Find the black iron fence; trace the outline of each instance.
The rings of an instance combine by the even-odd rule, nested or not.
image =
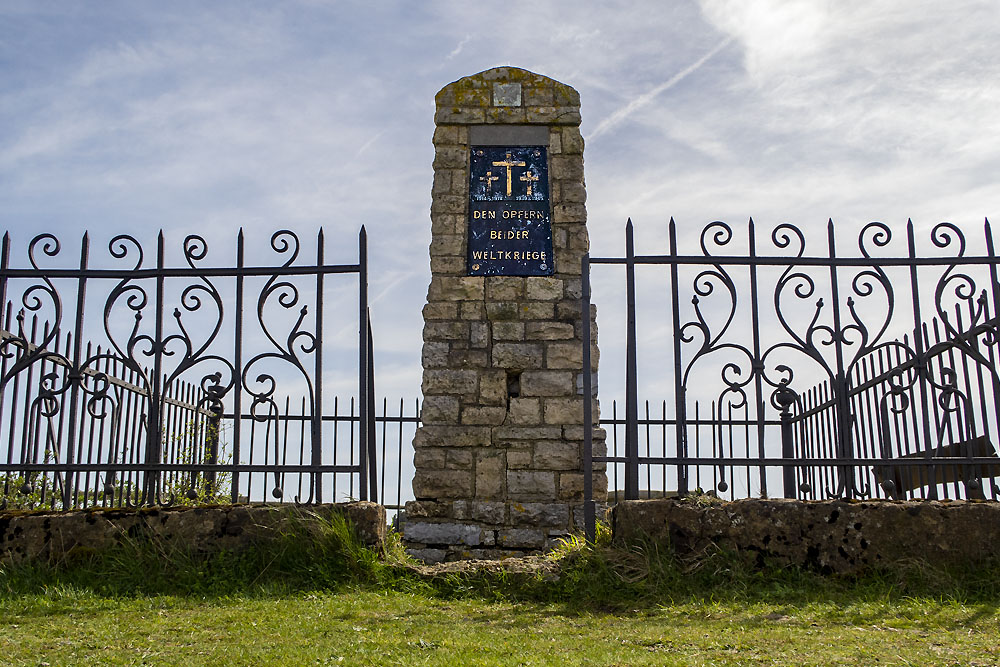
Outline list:
[[[1000,427],[1000,377],[996,368],[1000,336],[1000,289],[992,231],[987,220],[978,252],[958,227],[946,222],[919,233],[911,222],[900,239],[883,223],[870,223],[859,232],[855,251],[840,256],[833,223],[827,224],[819,253],[807,253],[807,234],[790,224],[778,225],[766,238],[767,252],[758,254],[758,239],[752,220],[742,240],[723,222],[710,223],[695,236],[700,253],[682,254],[674,221],[669,224],[669,255],[635,255],[632,221],[627,224],[625,257],[583,258],[583,314],[590,311],[592,265],[622,265],[625,273],[625,415],[614,402],[599,422],[608,428],[608,452],[596,451],[590,439],[585,445],[585,479],[606,465],[613,499],[705,492],[730,497],[781,495],[792,498],[996,498],[1000,468],[995,446]],[[638,403],[639,371],[669,377],[668,399],[654,405]],[[650,267],[654,280],[636,281],[637,267]],[[665,335],[637,339],[639,317],[644,331],[663,331]],[[596,500],[589,485],[585,491],[591,519]],[[593,395],[592,378],[584,373],[584,395]],[[584,345],[584,369],[589,366],[590,348]],[[595,422],[588,400],[584,420]]]
[[[0,251],[0,303],[4,307],[0,338],[0,469],[4,507],[14,504],[57,508],[251,500],[321,502],[342,493],[374,501],[378,495],[371,334],[368,313],[365,228],[360,229],[353,263],[327,264],[323,232],[316,239],[314,262],[300,261],[301,240],[289,230],[274,233],[266,247],[246,248],[241,230],[232,259],[223,266],[208,264],[209,245],[201,235],[187,235],[179,251],[180,263],[170,265],[162,232],[149,261],[139,240],[126,234],[111,239],[105,252],[93,253],[85,233],[76,256],[68,260],[57,237],[41,233],[27,244],[26,266],[12,262],[12,241],[6,233]],[[324,384],[346,368],[355,374],[348,415]],[[357,277],[356,286],[329,283],[339,273]],[[247,261],[263,255],[265,263]]]

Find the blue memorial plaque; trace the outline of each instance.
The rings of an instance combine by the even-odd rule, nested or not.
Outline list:
[[[546,146],[472,146],[470,159],[468,261],[468,275],[542,276],[554,274]]]

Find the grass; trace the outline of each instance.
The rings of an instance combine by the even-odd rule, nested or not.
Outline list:
[[[380,555],[360,545],[347,524],[333,519],[317,533],[296,525],[267,549],[206,557],[136,541],[103,554],[78,554],[64,563],[0,568],[0,657],[9,665],[137,664],[236,665],[390,664],[413,665],[799,665],[993,665],[1000,664],[1000,568],[940,572],[914,561],[896,570],[853,579],[824,577],[800,570],[772,567],[757,568],[732,554],[717,553],[695,562],[681,562],[670,553],[650,547],[628,551],[571,542],[552,556],[555,566],[548,574],[464,573],[428,578],[409,570],[397,542]]]

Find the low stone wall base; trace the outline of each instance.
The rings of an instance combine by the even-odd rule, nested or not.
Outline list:
[[[732,502],[667,499],[619,502],[612,510],[613,543],[622,548],[649,540],[671,547],[681,558],[701,556],[716,548],[754,555],[775,564],[801,566],[827,573],[858,573],[867,569],[888,566],[900,561],[920,559],[934,566],[962,566],[983,564],[1000,558],[1000,503],[956,501],[815,501],[750,499]]]
[[[496,559],[537,554],[551,549],[572,532],[583,532],[583,505],[569,503],[453,500],[449,501],[411,501],[406,504],[402,538],[409,554],[426,563],[474,559]]]
[[[385,509],[381,505],[366,502],[309,506],[220,506],[185,508],[98,509],[53,513],[9,511],[0,513],[0,561],[17,563],[27,560],[60,561],[75,552],[94,552],[109,548],[126,540],[147,538],[201,552],[238,551],[280,535],[282,527],[293,521],[308,524],[341,513],[355,526],[362,541],[371,546],[381,547],[386,537]]]

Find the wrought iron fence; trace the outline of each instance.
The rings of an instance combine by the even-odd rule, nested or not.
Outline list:
[[[362,226],[357,241],[357,261],[344,264],[327,264],[323,231],[317,235],[315,263],[299,261],[301,241],[292,231],[274,232],[266,248],[247,248],[241,230],[232,262],[220,267],[207,264],[208,244],[202,236],[188,235],[180,247],[181,265],[169,265],[162,231],[149,264],[140,241],[127,234],[112,238],[105,253],[92,254],[88,235],[83,235],[78,258],[67,263],[58,238],[40,233],[26,247],[27,266],[13,265],[11,236],[5,233],[0,251],[0,304],[4,304],[0,351],[0,468],[4,505],[30,503],[54,508],[162,504],[185,501],[274,499],[314,504],[338,493],[338,482],[359,499],[377,499],[372,345],[368,312],[366,234]],[[324,392],[324,377],[330,373],[330,342],[349,350],[337,363],[357,366],[350,415],[339,414],[338,400]],[[353,344],[325,335],[329,324],[358,328]],[[357,276],[357,288],[341,285],[327,285],[337,273]],[[249,264],[248,258],[262,255],[272,264]]]
[[[753,220],[741,240],[725,222],[710,223],[696,237],[701,254],[681,254],[675,222],[669,221],[669,254],[636,256],[632,222],[627,223],[625,257],[583,258],[583,314],[590,313],[592,265],[622,265],[625,270],[625,415],[619,415],[617,402],[599,423],[608,427],[608,452],[596,450],[586,428],[585,479],[590,482],[594,470],[609,466],[613,499],[703,491],[733,498],[772,494],[774,489],[789,498],[997,498],[1000,465],[995,446],[1000,410],[1000,377],[996,368],[1000,335],[1000,288],[992,230],[986,221],[979,254],[970,253],[968,237],[954,224],[941,223],[919,235],[910,221],[901,240],[884,223],[869,223],[858,234],[856,251],[840,256],[833,222],[827,224],[821,253],[807,254],[807,234],[790,224],[777,225],[766,239],[770,250],[760,255]],[[638,320],[663,312],[668,335],[644,343],[642,369],[671,369],[672,396],[640,414]],[[636,281],[636,266],[660,267],[657,281],[645,285]],[[585,490],[591,532],[596,502],[589,483]],[[642,299],[660,306],[638,312],[637,285]],[[593,395],[592,377],[584,373],[584,395]],[[593,425],[592,405],[585,401],[585,421]],[[584,369],[590,366],[590,348],[584,344]]]

